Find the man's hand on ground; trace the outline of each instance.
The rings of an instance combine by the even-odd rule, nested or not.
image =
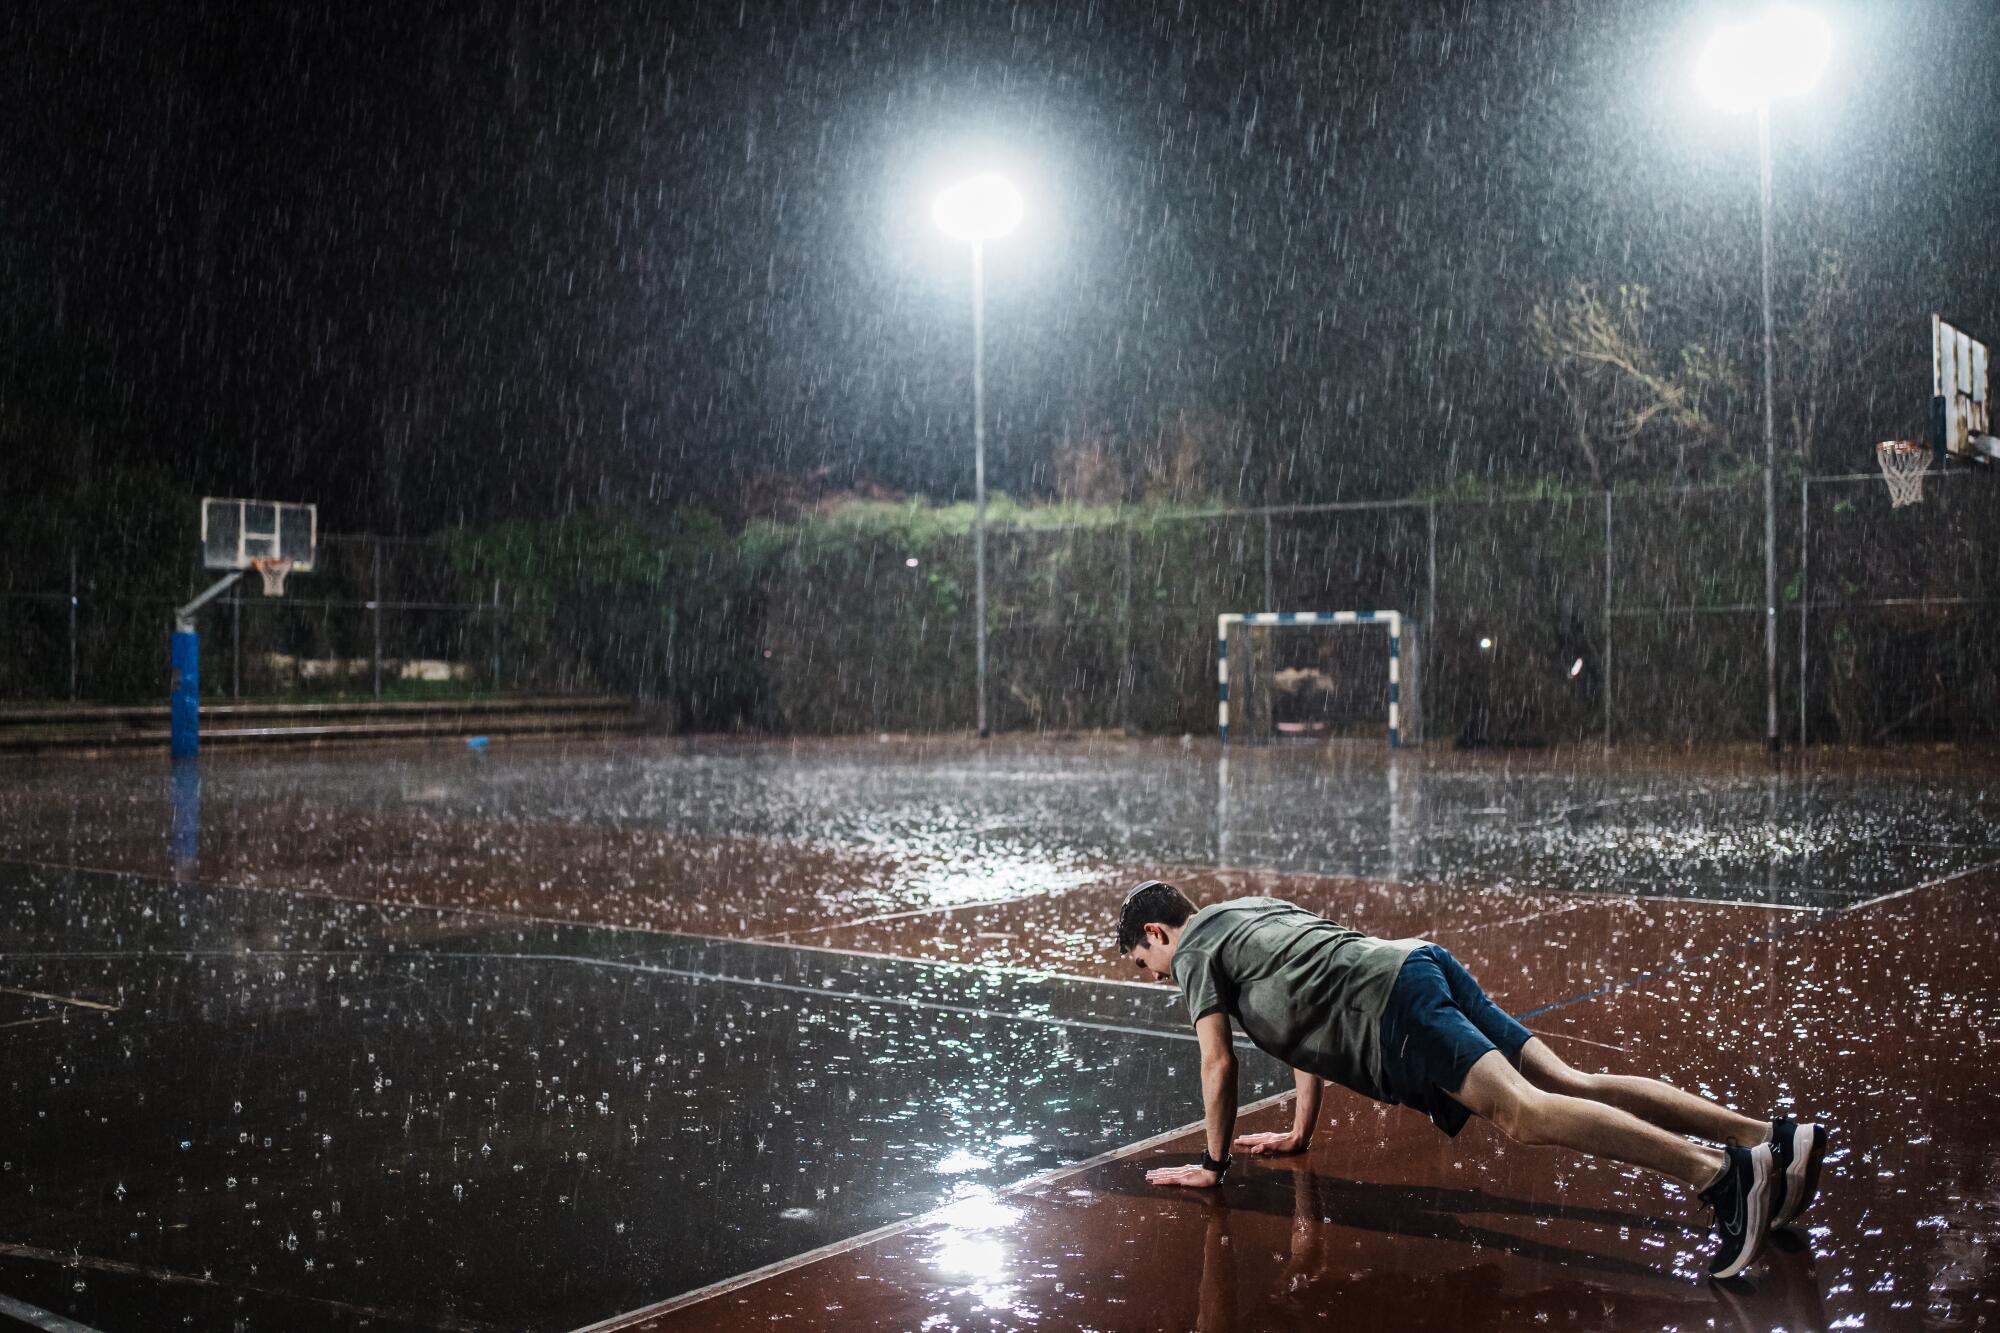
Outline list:
[[[1280,1155],[1304,1152],[1310,1143],[1289,1132],[1262,1132],[1239,1136],[1234,1141],[1234,1147],[1245,1151],[1252,1155]]]
[[[1185,1166],[1156,1168],[1148,1171],[1146,1177],[1148,1184],[1202,1188],[1211,1188],[1219,1185],[1223,1177],[1197,1164]]]

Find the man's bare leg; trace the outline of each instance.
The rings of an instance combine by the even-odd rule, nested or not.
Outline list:
[[[1752,1147],[1768,1140],[1771,1130],[1770,1122],[1750,1118],[1658,1080],[1639,1076],[1585,1073],[1570,1067],[1539,1038],[1531,1038],[1521,1052],[1521,1071],[1531,1084],[1544,1091],[1600,1102],[1625,1111],[1649,1123],[1675,1133]]]
[[[1454,1097],[1472,1112],[1493,1122],[1510,1138],[1521,1144],[1559,1146],[1659,1172],[1698,1193],[1719,1179],[1728,1162],[1723,1152],[1698,1145],[1611,1104],[1536,1088],[1495,1049],[1477,1060]]]
[[[1489,1050],[1474,1064],[1454,1096],[1471,1111],[1492,1121],[1517,1143],[1555,1145],[1653,1170],[1681,1183],[1714,1209],[1717,1246],[1708,1266],[1711,1279],[1735,1277],[1753,1261],[1772,1218],[1778,1186],[1773,1149],[1767,1145],[1729,1147],[1726,1151],[1705,1147],[1606,1103],[1538,1089],[1497,1050]]]

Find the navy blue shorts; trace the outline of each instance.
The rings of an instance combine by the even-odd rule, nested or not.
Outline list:
[[[1471,1115],[1451,1094],[1460,1088],[1474,1062],[1495,1049],[1517,1068],[1530,1032],[1487,997],[1476,981],[1450,953],[1434,944],[1415,949],[1400,968],[1381,1022],[1384,1078],[1394,1101],[1424,1112],[1446,1135],[1457,1135]]]

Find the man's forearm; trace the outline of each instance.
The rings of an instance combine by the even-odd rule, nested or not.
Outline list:
[[[1233,1055],[1220,1061],[1204,1061],[1201,1072],[1205,1110],[1207,1153],[1213,1159],[1221,1162],[1229,1156],[1237,1110],[1236,1064]]]
[[[1296,1098],[1292,1134],[1301,1149],[1309,1143],[1316,1127],[1320,1109],[1323,1085],[1319,1076],[1295,1069],[1295,1084]]]

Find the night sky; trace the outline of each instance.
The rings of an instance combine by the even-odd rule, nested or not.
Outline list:
[[[13,457],[7,507],[49,501],[101,469],[147,467],[177,490],[318,500],[328,529],[416,532],[495,517],[701,505],[740,515],[775,475],[960,498],[971,491],[968,261],[928,220],[931,193],[966,167],[1006,165],[1029,193],[1030,225],[988,253],[992,485],[1026,497],[1054,493],[1059,453],[1083,440],[1132,458],[1176,431],[1198,433],[1209,488],[1242,501],[1343,499],[1575,471],[1550,382],[1526,343],[1529,308],[1578,282],[1648,284],[1663,340],[1701,342],[1753,368],[1758,329],[1754,122],[1704,108],[1692,88],[1693,57],[1724,7],[1629,0],[1475,3],[641,4],[637,0],[291,4],[19,2],[0,16],[0,449]],[[2000,339],[1999,5],[1822,4],[1837,33],[1834,64],[1813,95],[1774,112],[1779,319],[1822,248],[1848,265],[1852,299],[1821,330],[1854,366],[1848,410],[1812,461],[1820,471],[1868,468],[1874,439],[1920,431],[1929,388],[1928,319],[1933,310]]]

